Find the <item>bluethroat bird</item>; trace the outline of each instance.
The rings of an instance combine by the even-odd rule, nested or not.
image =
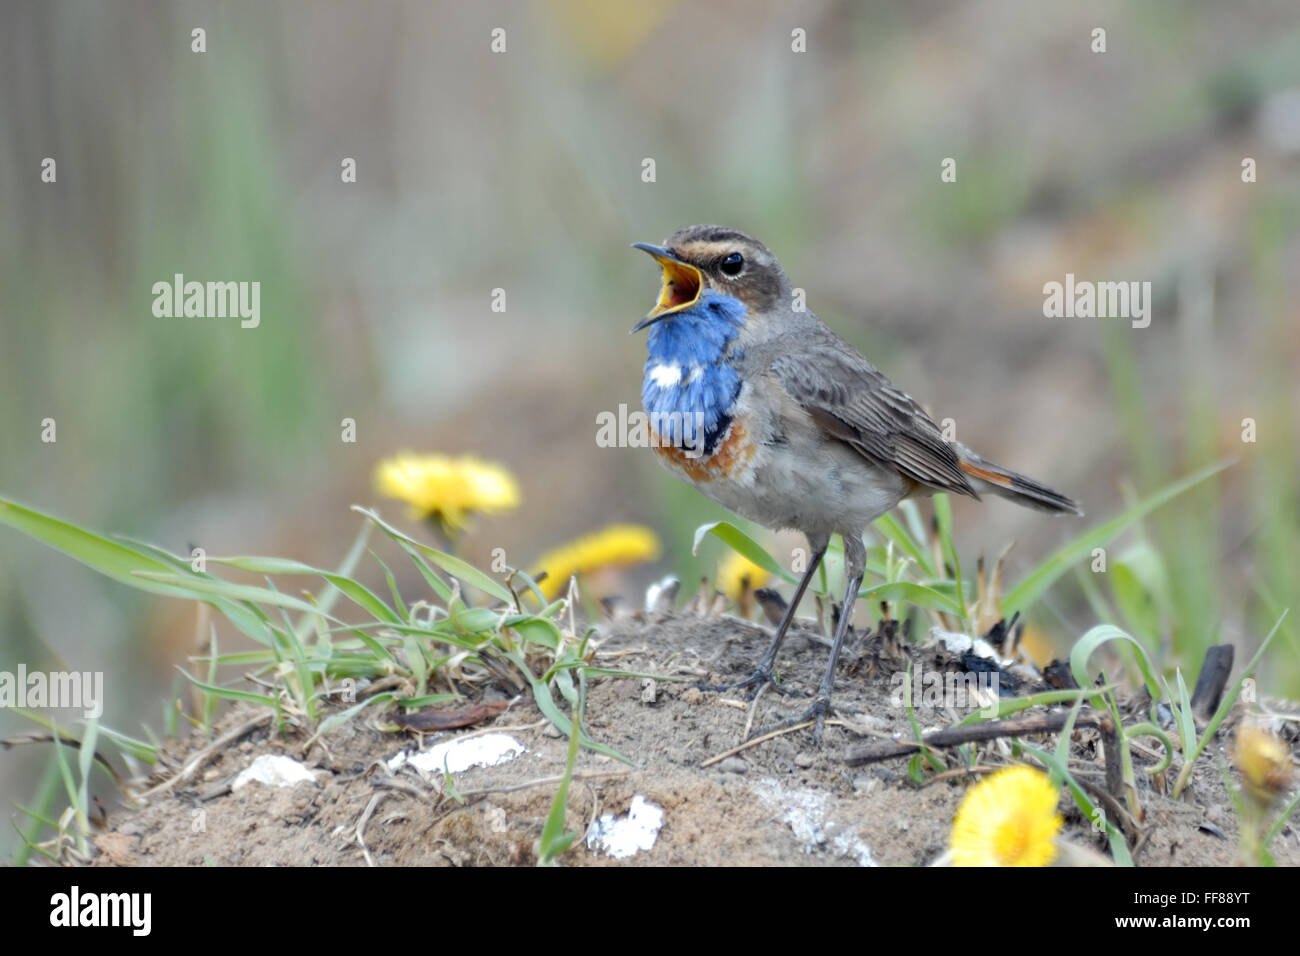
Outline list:
[[[815,720],[815,740],[820,740],[831,697],[836,666],[866,566],[862,534],[870,523],[910,496],[952,492],[977,498],[986,492],[1044,512],[1082,515],[1076,502],[1038,482],[982,458],[957,441],[949,441],[919,405],[809,311],[796,310],[791,286],[779,262],[762,243],[738,230],[698,224],[678,231],[662,246],[634,244],[654,258],[663,271],[658,304],[631,332],[649,328],[642,397],[656,454],[669,470],[730,510],[771,529],[794,529],[807,535],[812,556],[757,671],[746,680],[719,689],[776,687],[773,665],[796,610],[835,532],[843,535],[847,586],[825,673],[809,711],[778,726]]]

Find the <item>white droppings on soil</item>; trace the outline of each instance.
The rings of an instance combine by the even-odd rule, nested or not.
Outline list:
[[[502,733],[493,733],[468,738],[448,741],[437,744],[424,751],[409,755],[403,750],[387,761],[389,771],[395,772],[408,762],[419,770],[432,774],[441,772],[460,773],[474,767],[490,767],[504,763],[526,752],[526,748],[512,736]]]
[[[870,849],[850,828],[836,821],[827,811],[828,794],[818,790],[784,788],[774,778],[758,781],[755,791],[762,801],[778,813],[804,847],[806,853],[824,852],[834,856],[847,857],[856,861],[859,866],[878,866]]]
[[[251,765],[238,774],[232,785],[232,790],[238,790],[250,783],[259,783],[269,786],[290,787],[301,781],[315,782],[317,772],[309,770],[300,762],[284,755],[262,754],[255,759]]]
[[[630,857],[641,851],[652,849],[663,823],[664,813],[663,808],[649,802],[641,795],[633,796],[627,816],[615,818],[612,814],[604,814],[589,828],[586,840],[588,848],[594,851],[602,851],[611,857],[618,859]]]

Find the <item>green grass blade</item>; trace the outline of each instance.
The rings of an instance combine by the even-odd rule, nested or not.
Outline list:
[[[254,692],[218,686],[201,681],[182,669],[178,667],[178,671],[195,686],[208,693],[227,700],[254,703],[276,708],[279,704],[274,697]]]
[[[1261,839],[1260,846],[1266,853],[1269,846],[1288,822],[1300,804],[1300,789],[1283,807],[1277,818]]]
[[[1196,746],[1197,736],[1194,717],[1186,684],[1180,669],[1176,669],[1176,679],[1179,695],[1177,705],[1174,710],[1174,715],[1184,742],[1184,754],[1189,754],[1193,752]]]
[[[946,494],[936,494],[933,499],[934,511],[940,543],[948,562],[951,566],[959,610],[957,614],[966,632],[972,631],[965,597],[961,565],[952,536],[951,502]]]
[[[334,573],[343,577],[350,577],[365,551],[373,526],[368,522],[363,521],[352,544]],[[340,595],[340,591],[331,586],[320,595],[316,603],[319,610],[329,613]],[[303,629],[305,622],[299,621],[299,631]]]
[[[1190,779],[1193,765],[1215,734],[1237,700],[1242,690],[1245,679],[1253,674],[1261,658],[1276,636],[1289,613],[1289,609],[1285,608],[1256,652],[1242,670],[1240,677],[1229,692],[1225,694],[1193,752],[1185,757],[1184,765],[1172,791],[1172,797],[1177,800]]]
[[[533,691],[534,699],[543,715],[562,733],[566,735],[572,732],[572,721],[555,703],[548,685],[539,680],[532,672],[518,653],[510,652],[502,655],[512,663],[529,683]],[[635,764],[630,759],[613,749],[590,739],[586,734],[582,732],[581,739],[582,746],[620,761],[631,766]]]
[[[312,738],[314,740],[345,724],[366,707],[376,703],[391,701],[394,696],[392,692],[382,692],[340,711],[328,715],[320,721]]]
[[[137,759],[150,764],[156,763],[158,758],[158,747],[103,726],[99,726],[99,733],[111,742],[122,752],[128,754]]]
[[[919,568],[923,571],[925,576],[933,578],[937,576],[932,556],[920,541],[914,538],[899,520],[894,512],[888,512],[873,523],[873,527],[883,536],[894,543],[899,550],[916,561]]]
[[[235,556],[231,557],[210,557],[210,562],[253,573],[268,575],[312,575],[321,577],[360,607],[378,620],[396,623],[403,619],[376,595],[362,584],[349,577],[314,567],[292,559],[255,556]],[[319,612],[318,606],[312,613]]]
[[[430,568],[428,564],[415,548],[403,541],[397,542],[409,556],[433,591],[445,605],[451,601],[453,593],[449,585]]]
[[[567,850],[578,836],[577,832],[565,833],[564,828],[567,806],[567,798],[579,750],[581,725],[585,709],[586,685],[580,674],[578,699],[575,703],[564,774],[545,822],[539,842],[539,866],[556,866],[556,859]]]
[[[955,597],[947,595],[927,586],[905,581],[896,581],[861,589],[858,593],[858,598],[875,598],[880,600],[905,601],[922,608],[946,611],[960,616],[963,614],[961,604]]]
[[[405,543],[414,547],[444,571],[452,575],[464,583],[504,603],[513,604],[513,599],[508,589],[502,584],[470,564],[454,556],[433,548],[411,538],[382,520],[376,512],[355,505],[353,509],[366,516],[396,541]]]
[[[1061,548],[1006,592],[1002,604],[1003,612],[1008,618],[1017,610],[1024,611],[1037,601],[1042,594],[1075,564],[1089,555],[1094,548],[1105,546],[1138,519],[1231,466],[1235,460],[1226,460],[1207,467],[1169,485],[1113,518],[1085,532]]]
[[[531,575],[521,569],[513,569],[513,576],[522,580],[528,589],[536,598],[540,606],[547,607],[548,603],[540,588]]]
[[[43,513],[0,498],[0,522],[21,531],[112,579],[139,589],[169,596],[190,598],[183,585],[144,578],[139,572],[153,572],[179,578],[176,566],[118,542]]]
[[[936,750],[924,744],[922,728],[916,718],[911,697],[913,682],[913,673],[912,664],[909,659],[906,671],[906,682],[904,686],[904,700],[905,712],[913,732],[914,739],[919,749],[913,760],[913,766],[910,772],[915,783],[919,784],[923,783],[923,775],[920,768],[921,762],[928,763],[937,773],[946,770],[946,764]]]
[[[1153,776],[1159,775],[1170,767],[1175,749],[1171,739],[1161,728],[1150,722],[1126,725],[1123,729],[1124,737],[1128,740],[1143,736],[1152,736],[1161,742],[1164,752],[1164,760],[1157,766],[1147,769],[1147,773]]]
[[[314,614],[322,614],[317,607],[303,600],[268,589],[249,585],[242,585],[213,578],[186,578],[171,572],[159,573],[139,571],[134,574],[140,578],[174,585],[178,588],[192,593],[185,595],[193,599],[204,600],[209,594],[241,601],[247,601]],[[322,615],[335,624],[343,624],[338,619],[328,615]]]
[[[1082,696],[1075,703],[1071,709],[1066,721],[1059,734],[1055,755],[1058,764],[1063,767],[1068,766],[1072,733],[1074,725],[1083,703]],[[1063,781],[1063,777],[1059,775],[1056,770],[1052,769],[1049,776],[1052,784],[1059,789]]]
[[[1102,645],[1112,640],[1128,642],[1134,647],[1138,664],[1153,705],[1162,699],[1163,693],[1155,671],[1144,647],[1135,639],[1119,628],[1112,625],[1103,624],[1092,628],[1079,639],[1071,650],[1070,657],[1071,672],[1077,685],[1081,688],[1091,688],[1091,678],[1087,669],[1088,662],[1094,652]],[[1101,709],[1105,709],[1098,692],[1091,692],[1094,698],[1094,705]]]
[[[382,569],[393,600],[393,606],[402,621],[409,621],[410,613],[401,595],[394,576],[386,563],[372,550],[370,555]]]
[[[1021,742],[1020,747],[1027,753],[1040,760],[1054,775],[1059,774],[1071,793],[1078,807],[1088,821],[1094,821],[1101,814],[1114,861],[1118,866],[1133,867],[1133,862],[1124,835],[1095,805],[1087,793],[1077,782],[1069,772],[1067,766],[1063,764],[1051,753]]]
[[[1046,706],[1059,703],[1072,703],[1086,698],[1094,693],[1100,693],[1111,689],[1109,684],[1104,687],[1047,691],[1023,697],[999,698],[995,714],[987,715],[978,711],[962,719],[956,726],[964,726],[986,720],[999,719],[1035,706]]]
[[[203,600],[228,619],[243,633],[259,643],[270,646],[272,639],[265,626],[265,619],[255,607],[245,602],[235,602],[222,598],[209,596]],[[175,555],[155,545],[122,534],[113,534],[112,538],[144,554],[154,556],[172,567],[184,576],[191,574],[204,578],[212,578],[207,572],[194,572],[190,559]],[[195,599],[193,595],[178,595],[173,596]],[[323,601],[322,606],[328,611],[328,601]],[[139,588],[138,580],[129,583]],[[337,593],[331,587],[332,597],[336,597]]]
[[[502,625],[514,630],[525,643],[535,643],[554,651],[558,651],[562,638],[561,630],[553,621],[537,616],[530,615],[508,617]]]
[[[787,570],[755,540],[737,526],[727,521],[719,521],[702,525],[696,529],[693,542],[692,554],[696,554],[705,536],[712,535],[720,539],[731,548],[764,570],[778,576],[791,583],[797,583],[796,578]]]

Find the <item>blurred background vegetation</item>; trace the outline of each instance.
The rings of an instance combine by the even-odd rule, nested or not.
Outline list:
[[[522,508],[477,522],[461,553],[483,565],[495,547],[522,566],[561,541],[611,522],[647,523],[664,537],[663,557],[618,582],[629,596],[668,571],[690,580],[719,561],[716,541],[690,557],[691,531],[723,511],[661,470],[648,452],[595,446],[596,413],[638,404],[644,343],[626,332],[654,301],[659,277],[630,241],[657,241],[693,221],[733,224],[766,240],[821,316],[982,453],[1079,497],[1093,522],[1197,466],[1233,455],[1239,464],[1156,514],[1112,552],[1127,578],[1116,617],[1194,675],[1208,642],[1253,646],[1300,589],[1300,18],[1293,2],[809,2],[237,2],[216,5],[12,0],[0,9],[0,377],[0,493],[95,529],[150,540],[176,552],[279,554],[326,566],[340,558],[360,525],[350,503],[375,504],[404,522],[404,509],[373,491],[375,461],[402,449],[477,454],[509,466],[522,486]],[[129,731],[153,722],[196,638],[194,608],[125,589],[13,532],[0,531],[0,669],[69,667],[107,672],[107,721]],[[999,503],[955,502],[956,540],[964,562],[1019,542],[1006,563],[1013,578],[1083,528]],[[1156,305],[1147,330],[1120,320],[1044,319],[1042,285],[1070,273],[1092,280],[1152,280]],[[261,281],[261,327],[244,331],[234,320],[154,318],[151,286],[180,272],[192,279]],[[1116,593],[1083,572],[1042,601],[1034,622],[1061,648],[1094,622]],[[1300,694],[1299,613],[1280,634],[1266,689]],[[32,756],[5,755],[3,799],[19,798]],[[1258,183],[1241,182],[1242,158],[1258,161]],[[339,181],[343,158],[356,158],[358,182]],[[944,157],[957,159],[957,182],[939,182]],[[40,182],[43,158],[57,159],[57,183]],[[207,53],[191,53],[192,28],[207,30]],[[1107,29],[1107,52],[1091,52],[1093,28]],[[45,417],[57,420],[57,443],[40,442]],[[357,442],[340,441],[342,419],[356,419]],[[1242,443],[1242,419],[1256,420],[1258,442]],[[506,289],[507,311],[491,312],[492,289]],[[506,53],[489,50],[495,27],[506,29]],[[791,52],[793,29],[806,30],[807,53]],[[656,160],[656,182],[641,181],[645,157]],[[0,733],[21,724],[0,713]]]

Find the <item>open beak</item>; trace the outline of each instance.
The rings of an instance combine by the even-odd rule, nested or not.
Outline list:
[[[663,282],[657,304],[647,316],[630,330],[634,333],[669,315],[692,306],[698,301],[703,289],[703,276],[697,268],[679,259],[670,251],[661,247],[643,243],[636,243],[632,246],[649,254],[660,264],[663,275]]]

